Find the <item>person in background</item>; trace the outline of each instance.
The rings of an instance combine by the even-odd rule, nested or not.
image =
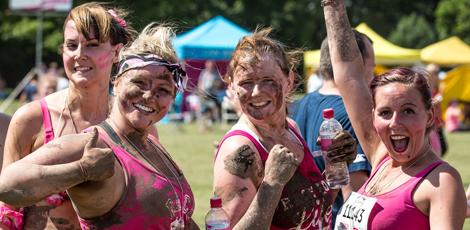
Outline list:
[[[214,121],[218,121],[220,118],[220,103],[218,99],[220,90],[223,83],[216,67],[216,62],[209,60],[205,62],[205,68],[201,72],[198,79],[198,91],[201,105],[200,110],[201,115],[200,119],[201,125],[201,130],[204,131],[210,128]]]
[[[444,123],[442,119],[441,103],[442,99],[441,89],[440,84],[439,73],[440,69],[438,65],[434,64],[428,64],[426,67],[426,71],[429,73],[425,75],[427,77],[431,90],[434,110],[435,112],[435,121],[434,128],[429,135],[430,141],[434,151],[441,157],[447,152],[448,146],[443,129]]]
[[[18,207],[33,204],[51,194],[66,190],[79,217],[82,229],[199,229],[191,218],[194,208],[194,198],[190,187],[183,174],[166,150],[151,133],[155,124],[165,116],[173,103],[177,90],[184,90],[187,80],[186,75],[179,64],[171,42],[174,36],[172,28],[151,23],[146,27],[132,44],[122,49],[117,73],[113,81],[115,97],[109,117],[97,126],[87,129],[84,133],[67,135],[53,141],[38,149],[26,157],[5,168],[0,178],[0,199]]]
[[[269,37],[271,28],[256,31],[240,40],[230,61],[228,71],[223,79],[233,95],[234,100],[238,103],[242,112],[238,121],[219,143],[215,159],[213,188],[216,195],[222,198],[223,206],[230,218],[232,229],[290,229],[294,228],[307,229],[323,229],[329,226],[331,219],[331,207],[337,191],[329,188],[322,173],[315,164],[312,156],[294,121],[287,117],[287,108],[288,96],[294,89],[295,68],[299,52],[286,50],[282,44]],[[342,132],[336,136],[328,150],[328,156],[337,161],[352,161],[355,157],[355,141],[348,132]]]
[[[465,193],[461,179],[457,170],[439,158],[433,151],[429,142],[428,135],[434,125],[435,117],[430,88],[427,80],[423,73],[407,68],[396,68],[374,78],[369,87],[363,76],[364,72],[363,61],[349,23],[344,0],[322,0],[335,82],[343,98],[344,103],[355,132],[372,168],[372,175],[357,193],[352,193],[339,212],[335,227],[342,229],[462,229],[465,216]]]
[[[308,78],[307,83],[307,93],[310,93],[316,91],[322,87],[324,81],[323,79],[318,72],[321,72],[319,71],[315,71],[315,72],[311,74]]]
[[[64,42],[61,49],[65,72],[69,80],[69,88],[49,95],[42,99],[28,103],[16,111],[12,118],[6,140],[3,161],[4,169],[14,162],[20,160],[55,138],[68,134],[75,134],[92,125],[98,124],[108,116],[110,103],[109,86],[110,77],[113,65],[117,62],[120,49],[126,44],[131,41],[136,33],[124,19],[126,12],[110,5],[92,2],[79,5],[71,10],[64,21]],[[0,209],[0,222],[5,227],[20,229],[24,228],[45,229],[76,229],[80,227],[76,214],[65,192],[57,191],[61,193],[52,195],[43,200],[22,209],[13,210],[7,205],[3,205]]]
[[[322,172],[325,168],[325,163],[322,155],[320,151],[320,147],[317,143],[321,123],[323,122],[322,111],[328,108],[333,108],[335,112],[335,117],[341,124],[344,130],[347,130],[356,140],[356,136],[352,127],[344,106],[343,101],[334,82],[333,70],[328,48],[328,40],[326,37],[322,43],[320,53],[320,64],[318,70],[323,79],[323,85],[319,90],[306,95],[301,99],[293,103],[290,109],[291,118],[295,120],[299,127],[300,132],[305,139],[310,149],[314,153],[320,153],[320,154],[314,154],[314,158],[317,165]],[[357,153],[356,158],[353,163],[348,166],[350,177],[350,183],[342,188],[335,201],[332,212],[333,216],[332,225],[334,226],[336,214],[343,203],[349,196],[351,191],[357,191],[365,182],[368,178],[371,168],[363,151],[360,145],[357,145]],[[364,72],[363,77],[367,83],[372,80],[375,63],[372,42],[366,35],[354,30],[355,41],[356,41],[363,59]]]
[[[35,73],[32,79],[27,83],[19,97],[19,101],[22,105],[30,102],[34,100],[35,95],[37,95],[37,88],[38,80],[40,77],[38,73]]]
[[[447,132],[453,132],[458,131],[461,127],[461,120],[462,112],[459,106],[459,101],[457,100],[451,100],[449,103],[445,113],[445,127]]]
[[[37,87],[37,92],[33,97],[34,100],[39,100],[55,92],[56,92],[58,80],[56,75],[48,74],[44,74],[46,75],[41,76],[38,82]]]

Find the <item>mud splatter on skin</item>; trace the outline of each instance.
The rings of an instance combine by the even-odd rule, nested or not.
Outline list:
[[[249,101],[253,88],[250,90],[240,90],[241,87],[239,85],[236,95],[238,96],[240,104],[245,108],[247,113],[254,118],[258,120],[262,120],[268,116],[273,114],[279,111],[282,106],[283,106],[284,102],[283,98],[284,98],[282,87],[281,83],[274,81],[277,79],[273,79],[273,81],[270,81],[257,83],[259,88],[258,90],[270,95],[273,95],[274,98],[271,105],[267,105],[270,107],[275,107],[270,111],[262,111],[268,108],[259,109],[253,107],[249,105]]]
[[[243,194],[248,191],[248,188],[244,186],[238,186],[230,184],[224,186],[215,188],[215,193],[217,196],[222,197],[224,202],[228,202],[232,200],[236,197],[238,197],[243,198]]]
[[[256,158],[255,155],[256,154],[249,145],[244,145],[239,147],[235,152],[227,156],[224,160],[225,169],[234,175],[244,179],[249,178],[251,179],[255,186],[258,186],[263,176],[264,172],[260,159]]]

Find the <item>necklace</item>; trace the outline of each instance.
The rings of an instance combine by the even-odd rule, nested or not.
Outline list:
[[[396,176],[383,186],[379,187],[379,182],[383,180],[384,178],[383,172],[384,172],[386,167],[389,163],[381,168],[381,170],[374,183],[368,190],[367,193],[368,193],[372,195],[382,194],[380,193],[391,185],[400,177],[404,174],[404,172],[414,166],[428,155],[428,153],[430,149],[429,145],[427,149],[419,158],[418,158],[414,160],[415,161],[405,168]]]
[[[170,224],[170,229],[184,229],[184,225],[183,210],[182,203],[183,205],[182,199],[184,199],[184,192],[180,181],[177,174],[173,170],[167,162],[167,161],[171,162],[171,158],[167,155],[165,151],[157,146],[150,140],[147,137],[147,142],[151,145],[154,150],[165,165],[168,170],[169,170],[176,180],[181,192],[181,197],[177,192],[175,188],[163,171],[147,157],[147,155],[130,140],[127,135],[123,135],[126,140],[152,167],[161,172],[170,185],[178,201],[179,215],[175,218],[177,219]],[[162,152],[166,159],[159,154],[158,155],[158,151]]]
[[[68,102],[69,92],[68,90],[65,99],[64,104],[59,117],[57,124],[56,125],[58,131],[59,129],[59,135],[57,136],[61,136],[62,132],[60,130],[59,126],[61,123],[61,119],[62,121],[63,113],[67,107],[68,113],[72,122],[72,124],[74,128],[75,133],[78,133],[78,130],[72,115],[70,107]],[[65,123],[64,121],[64,126],[61,128],[64,129],[65,127]]]

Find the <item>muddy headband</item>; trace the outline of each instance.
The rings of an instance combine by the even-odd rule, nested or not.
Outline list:
[[[119,62],[118,67],[118,71],[115,77],[116,78],[120,77],[124,73],[132,69],[142,68],[149,65],[164,66],[172,73],[174,83],[178,91],[183,92],[186,86],[188,79],[186,73],[182,68],[180,64],[173,63],[169,63],[169,62],[163,59],[158,56],[151,54],[139,54],[135,55],[129,55]]]

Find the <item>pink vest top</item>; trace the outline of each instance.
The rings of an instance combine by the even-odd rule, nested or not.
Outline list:
[[[331,208],[333,201],[332,192],[329,188],[322,174],[319,170],[315,163],[308,147],[300,134],[298,134],[293,126],[289,123],[289,129],[297,138],[304,148],[304,158],[294,175],[284,188],[273,218],[270,229],[291,229],[301,225],[301,229],[322,229],[329,227],[331,220]],[[248,138],[255,146],[264,164],[265,164],[269,154],[265,147],[260,142],[258,137],[245,126],[237,123],[223,138],[219,146],[229,137],[239,135]],[[217,158],[218,150],[215,157]]]
[[[121,147],[112,142],[107,134],[100,129],[98,129],[100,133],[100,139],[110,146],[114,154],[121,165],[126,176],[126,186],[122,197],[115,207],[106,214],[97,218],[87,219],[79,218],[82,229],[170,229],[170,224],[178,218],[182,218],[185,226],[188,226],[194,209],[194,198],[190,187],[181,171],[178,168],[179,178],[178,176],[179,184],[174,176],[168,176],[168,179],[155,170],[148,167]],[[155,138],[150,137],[152,142],[159,143]]]
[[[52,124],[50,115],[47,104],[45,98],[43,98],[39,100],[39,101],[41,109],[44,133],[44,144],[46,144],[54,139],[55,137]],[[64,192],[59,192],[61,193],[51,195],[46,198],[46,202],[51,205],[55,207],[57,207],[61,205],[64,201],[69,199],[67,194],[64,190]]]
[[[376,230],[380,229],[393,230],[393,229],[400,230],[411,229],[415,230],[430,229],[429,217],[422,213],[416,206],[413,201],[413,192],[418,184],[434,169],[445,162],[442,161],[434,162],[411,178],[407,182],[387,193],[374,196],[366,193],[365,189],[368,184],[385,162],[386,162],[392,159],[390,157],[386,157],[378,166],[372,175],[360,189],[357,193],[369,197],[373,197],[377,199],[376,203],[369,217],[368,228]]]

